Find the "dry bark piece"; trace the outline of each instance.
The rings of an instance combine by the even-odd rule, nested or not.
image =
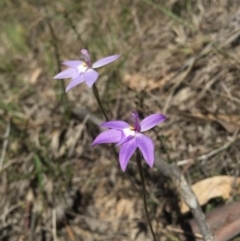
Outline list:
[[[210,227],[214,235],[215,239],[215,241],[227,241],[229,240],[240,233],[240,202],[235,202],[233,203],[224,205],[224,206],[216,208],[208,213],[206,215],[206,220]],[[198,225],[195,219],[193,219],[189,221],[189,226],[191,227],[191,231],[190,234],[188,229],[184,230],[185,236],[181,235],[178,236],[182,240],[190,240],[194,235],[195,234],[199,234],[200,232]],[[203,239],[201,238],[197,238],[199,237],[195,236],[195,241],[199,241]]]
[[[208,213],[206,215],[206,219],[211,228],[211,230],[215,233],[224,228],[224,227],[230,223],[234,222],[234,221],[239,219],[240,221],[240,202],[234,202],[230,204],[229,204],[216,208]],[[193,233],[198,233],[200,232],[197,224],[195,220],[192,220],[188,223],[191,225]]]
[[[216,241],[225,241],[229,240],[239,234],[240,234],[240,218],[232,222],[227,224],[218,231],[215,235],[215,237]]]

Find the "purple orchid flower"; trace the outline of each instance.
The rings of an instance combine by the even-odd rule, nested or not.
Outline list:
[[[154,163],[154,145],[152,140],[148,137],[142,134],[141,132],[144,132],[154,127],[165,120],[167,118],[161,114],[154,114],[150,115],[145,118],[140,122],[139,117],[137,112],[133,111],[132,114],[134,124],[130,126],[127,122],[117,120],[115,121],[109,121],[102,124],[99,126],[110,128],[110,129],[98,135],[94,141],[93,140],[92,146],[104,143],[117,143],[117,146],[121,146],[119,154],[119,159],[120,165],[122,170],[125,171],[128,163],[131,157],[137,148],[139,148],[147,164],[152,167]]]
[[[68,91],[79,84],[85,81],[90,89],[97,79],[99,74],[93,69],[101,67],[110,63],[114,61],[120,57],[120,55],[114,55],[103,58],[99,60],[92,64],[90,58],[88,51],[86,49],[82,49],[81,52],[83,56],[84,60],[84,61],[75,60],[67,61],[63,62],[62,64],[67,66],[71,68],[64,70],[52,78],[57,79],[73,78],[72,79],[70,83],[66,88],[66,92]]]

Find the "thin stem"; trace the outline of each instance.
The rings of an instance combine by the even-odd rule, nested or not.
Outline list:
[[[52,43],[54,50],[55,57],[57,62],[57,67],[59,73],[61,70],[61,64],[59,51],[58,46],[58,39],[50,20],[51,19],[47,16],[46,18],[49,30],[51,34],[52,39]],[[65,90],[65,84],[63,80],[60,81],[60,84],[62,93],[61,96],[61,101],[63,101],[65,107],[66,107],[65,104],[66,104],[68,100]],[[46,15],[48,15],[46,7],[45,8]],[[45,7],[45,4],[44,5]]]
[[[154,241],[157,241],[155,234],[153,230],[153,229],[149,215],[149,213],[147,207],[147,196],[146,198],[147,194],[146,191],[145,180],[142,167],[141,160],[141,155],[138,149],[137,150],[136,160],[139,171],[140,176],[141,178],[143,190],[143,197],[144,207],[148,222]]]
[[[93,93],[101,110],[106,120],[109,121],[109,119],[102,105],[99,94],[98,90],[95,84],[93,84]]]
[[[196,32],[196,27],[190,23],[181,18],[180,17],[169,10],[155,3],[148,0],[142,0],[142,1],[155,8],[159,10],[165,14],[165,15],[178,22],[191,29],[191,30],[195,30]]]
[[[86,43],[82,40],[81,36],[78,32],[76,27],[69,15],[67,11],[64,13],[64,16],[70,26],[74,32],[77,38],[81,44],[82,46],[86,46]]]
[[[58,42],[59,42],[53,26],[52,27],[51,19],[49,16],[48,10],[47,7],[45,0],[41,0],[42,2],[43,9],[46,16],[46,21],[52,38],[51,41],[54,51],[55,58],[57,63],[57,69],[59,73],[61,70],[61,64],[59,50],[58,46]],[[61,93],[59,97],[60,98],[60,102],[63,103],[64,111],[64,117],[68,119],[69,115],[68,101],[68,97],[65,91],[65,85],[64,80],[60,80],[58,85],[60,84],[60,89]]]

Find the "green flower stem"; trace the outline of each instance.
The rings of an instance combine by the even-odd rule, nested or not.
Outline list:
[[[155,234],[153,230],[147,207],[147,197],[146,197],[147,195],[145,183],[145,180],[142,167],[141,159],[141,155],[139,149],[137,149],[137,151],[136,160],[139,171],[140,176],[142,183],[143,193],[143,197],[144,207],[148,222],[154,241],[157,241]]]
[[[93,93],[101,110],[106,120],[109,121],[109,119],[102,105],[99,94],[97,87],[94,83],[93,85]]]
[[[108,120],[109,122],[109,119],[103,107],[99,94],[97,87],[94,83],[93,86],[93,93],[101,110],[107,122]],[[117,153],[115,148],[113,144],[111,145],[114,155],[114,156],[116,160],[119,167],[120,167],[118,160]]]
[[[61,70],[61,64],[59,51],[58,44],[59,43],[56,32],[55,32],[54,28],[51,23],[50,16],[49,12],[47,8],[44,0],[42,0],[42,1],[44,8],[44,14],[46,15],[46,19],[48,27],[49,28],[52,39],[51,43],[52,43],[54,51],[55,58],[57,63],[58,72],[62,71]],[[64,109],[64,115],[65,119],[69,117],[68,98],[65,91],[65,85],[64,80],[63,80],[59,81],[59,82],[61,94],[60,92],[60,102],[63,103]],[[58,97],[59,99],[59,96]]]

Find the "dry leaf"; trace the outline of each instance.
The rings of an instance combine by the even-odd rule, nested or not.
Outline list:
[[[59,155],[59,151],[60,139],[61,131],[59,130],[54,130],[51,135],[52,139],[51,138],[50,150],[51,150],[54,157],[58,157]]]
[[[208,178],[200,181],[192,185],[192,189],[197,197],[200,204],[201,205],[203,205],[207,203],[210,199],[214,198],[221,197],[227,200],[230,196],[235,187],[240,185],[240,178],[233,177],[229,176],[216,176],[214,177]],[[185,213],[189,211],[189,209],[182,199],[180,203],[180,208],[182,213]],[[240,190],[237,191],[240,193]]]
[[[131,74],[126,74],[123,80],[124,83],[132,89],[139,91],[144,90],[152,90],[157,88],[161,88],[170,80],[172,76],[166,76],[163,78],[159,80],[149,79],[143,76],[144,75],[137,74],[129,75]]]
[[[108,223],[103,221],[103,220],[95,218],[85,216],[85,221],[88,226],[89,229],[93,232],[106,232],[108,229]]]
[[[179,105],[179,103],[182,103],[188,100],[193,96],[194,92],[193,93],[190,87],[187,87],[182,89],[174,96],[173,101],[174,104]]]
[[[37,68],[31,73],[30,78],[30,83],[35,84],[36,83],[38,78],[42,72],[42,68],[39,67]]]
[[[233,115],[217,114],[215,115],[211,113],[205,114],[203,114],[194,110],[195,111],[191,113],[190,116],[198,118],[207,121],[205,120],[211,121],[215,121],[217,122],[225,128],[228,132],[233,133],[240,127],[240,115]]]
[[[127,217],[128,219],[132,219],[134,215],[134,209],[135,201],[133,200],[124,199],[120,199],[117,204],[116,207],[116,216],[120,218],[125,218]]]

